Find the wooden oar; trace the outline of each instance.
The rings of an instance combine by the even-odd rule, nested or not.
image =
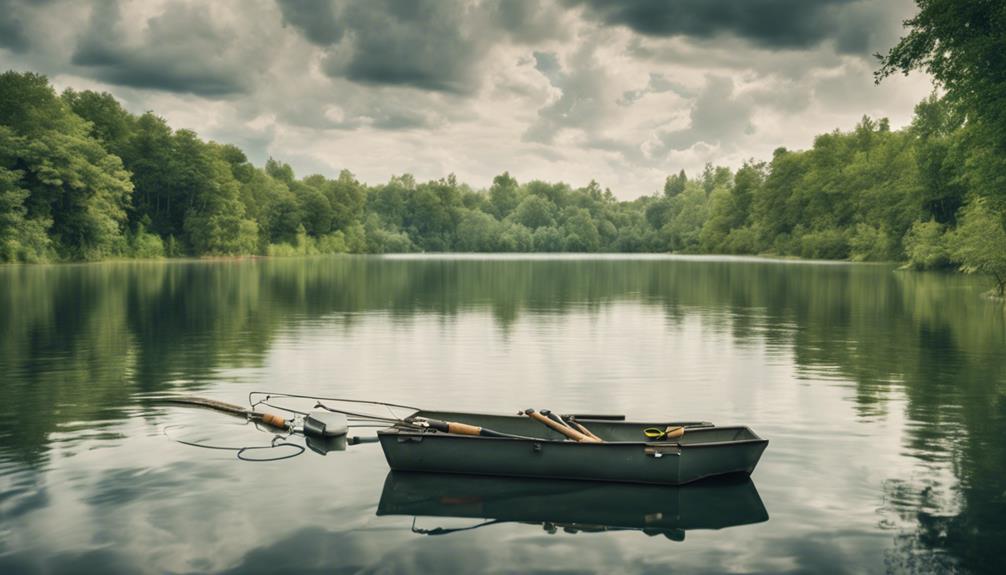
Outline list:
[[[527,409],[524,413],[530,417],[537,420],[545,425],[566,436],[579,442],[599,443],[599,440],[582,433],[565,425],[557,423],[548,417],[537,412],[533,409]]]
[[[542,409],[537,412],[547,417],[557,424],[562,425],[569,428],[573,427],[570,425],[559,416],[546,409]]]
[[[556,423],[580,432],[585,435],[601,442],[601,438],[591,432],[572,418],[568,418],[561,416],[555,414],[549,410],[540,410],[539,413],[547,417]]]
[[[595,434],[583,425],[581,424],[572,417],[567,418],[569,419],[565,419],[566,423],[574,427],[586,435],[595,439],[599,441],[603,441],[600,437]]]

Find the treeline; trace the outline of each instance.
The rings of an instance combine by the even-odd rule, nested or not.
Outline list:
[[[497,176],[488,190],[475,190],[452,177],[421,183],[405,174],[382,185],[365,186],[346,170],[333,180],[317,174],[298,179],[289,165],[270,159],[264,167],[253,166],[237,146],[202,141],[192,130],[173,130],[156,114],[131,115],[108,93],[68,90],[58,96],[43,75],[9,72],[0,75],[0,261],[96,260],[105,258],[258,254],[429,252],[655,252],[764,254],[832,259],[903,260],[925,269],[955,264],[974,265],[974,258],[989,257],[988,247],[1006,247],[1001,210],[982,199],[985,170],[971,168],[990,161],[986,151],[972,143],[966,123],[943,101],[933,97],[919,104],[911,127],[892,132],[886,120],[863,119],[852,131],[819,135],[809,151],[776,150],[770,162],[749,161],[737,170],[710,166],[694,178],[682,172],[667,178],[662,194],[621,202],[594,181],[582,188],[539,181],[520,183],[506,173]]]

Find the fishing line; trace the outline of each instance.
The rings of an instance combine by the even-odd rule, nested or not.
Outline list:
[[[359,414],[326,406],[319,402],[315,407],[319,407],[327,411],[344,414],[348,416],[347,420],[351,422],[360,423],[364,422],[371,423],[378,421],[386,423],[367,425],[350,425],[347,427],[383,427],[390,423],[402,423],[404,420],[396,418],[387,418],[383,416],[377,416],[369,414]],[[271,403],[264,399],[251,404],[252,409],[260,405],[262,405],[276,409],[286,411],[304,417],[308,416],[310,412],[301,411]]]
[[[393,418],[369,414],[365,414],[329,407],[318,401],[316,406],[328,411],[336,413],[340,413],[358,418],[362,420],[379,421],[400,424],[408,424],[408,422],[403,419],[397,417]]]
[[[254,405],[253,396],[265,396],[264,400],[267,401],[272,398],[280,398],[309,399],[317,402],[326,401],[385,406],[396,420],[402,419],[390,408],[398,408],[416,411],[420,411],[419,407],[387,402],[329,397],[297,394],[256,391],[251,391],[248,395],[248,401],[250,405]],[[272,406],[281,409],[287,409],[276,406]],[[371,417],[369,413],[365,416]]]
[[[272,408],[281,410],[296,414],[302,416],[308,415],[308,412],[301,411],[290,408],[277,405],[268,402],[269,397],[267,396],[266,398],[257,402],[250,404],[251,410],[260,405],[264,405]]]
[[[334,401],[350,403],[354,403],[378,405],[401,408],[404,409],[419,410],[419,407],[414,406],[369,400],[350,399],[330,397],[283,393],[271,392],[253,391],[248,393],[250,402],[253,395],[266,395],[267,397],[274,397],[278,398],[283,397],[291,398],[308,399],[323,401]]]
[[[244,446],[240,447],[215,445],[184,440],[170,435],[169,430],[173,429],[186,428],[183,424],[166,425],[162,430],[163,435],[178,443],[189,446],[206,449],[236,452],[236,457],[242,461],[259,462],[265,462],[276,461],[293,458],[304,453],[306,447],[286,441],[290,435],[274,435],[270,445],[262,446]],[[245,453],[250,451],[279,449],[285,447],[294,448],[296,452],[269,458],[262,458],[244,457]]]

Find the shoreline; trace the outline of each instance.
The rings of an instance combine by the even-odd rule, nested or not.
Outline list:
[[[96,265],[114,263],[200,263],[257,261],[331,257],[369,257],[393,259],[509,260],[513,261],[524,260],[657,260],[742,262],[760,262],[785,264],[862,265],[897,266],[897,271],[954,271],[950,268],[943,270],[915,270],[907,267],[906,261],[865,261],[817,259],[769,254],[676,253],[672,252],[420,252],[358,253],[341,252],[335,253],[279,255],[263,255],[259,254],[239,255],[176,256],[149,258],[111,258],[87,261],[4,262],[0,267],[63,266]]]

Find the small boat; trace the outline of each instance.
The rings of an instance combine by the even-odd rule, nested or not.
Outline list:
[[[442,535],[505,523],[523,523],[537,525],[550,533],[638,531],[650,536],[662,535],[674,541],[684,540],[686,530],[719,529],[768,521],[768,514],[751,479],[747,477],[723,478],[680,487],[557,480],[436,474],[393,471],[387,475],[377,512],[378,516],[397,516],[462,518],[483,521],[473,525],[458,527],[413,527],[413,531],[425,535]]]
[[[546,426],[532,417],[418,410],[400,423],[376,433],[390,467],[394,470],[655,484],[682,485],[706,478],[727,475],[751,475],[768,443],[746,426],[715,427],[706,422],[632,422],[613,417],[583,415],[567,418],[586,429],[601,441],[568,441],[569,434],[555,426]],[[652,431],[678,429],[678,434],[664,435]],[[436,423],[427,427],[420,426],[423,422]]]

